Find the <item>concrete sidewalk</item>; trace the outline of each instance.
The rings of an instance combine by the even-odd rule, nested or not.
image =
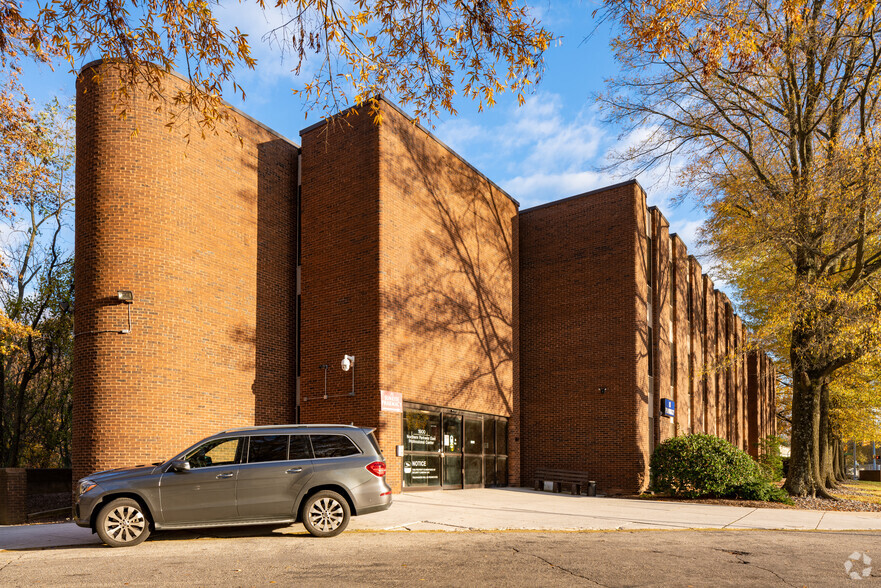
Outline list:
[[[348,529],[364,531],[558,530],[720,529],[847,530],[881,530],[881,513],[857,513],[740,507],[631,499],[574,496],[541,492],[518,488],[422,492],[396,495],[392,507],[387,511],[353,518]],[[101,543],[96,535],[71,523],[0,527],[0,550],[71,546]],[[303,533],[302,525],[294,525],[284,533]],[[210,535],[220,535],[228,530],[211,529]],[[238,528],[227,532],[241,535],[245,529]]]

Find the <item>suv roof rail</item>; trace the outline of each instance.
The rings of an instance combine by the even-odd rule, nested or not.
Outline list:
[[[286,428],[364,428],[351,425],[337,424],[278,424],[276,425],[248,426],[234,428],[222,431],[217,434],[222,434],[234,432],[241,432],[255,430],[277,429]]]

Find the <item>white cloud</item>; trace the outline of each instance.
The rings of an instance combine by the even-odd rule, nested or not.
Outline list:
[[[561,97],[557,94],[544,92],[530,97],[522,107],[512,107],[502,113],[502,120],[492,125],[478,125],[461,117],[439,124],[437,135],[455,150],[482,169],[489,167],[502,170],[502,174],[493,174],[495,180],[525,206],[539,204],[590,190],[606,183],[607,177],[595,171],[592,163],[597,157],[605,135],[598,125],[594,112],[587,108],[570,116]]]
[[[435,131],[436,135],[447,145],[458,153],[462,153],[475,143],[484,140],[486,130],[479,125],[474,124],[463,118],[454,118],[440,124]]]
[[[681,238],[690,253],[696,255],[699,253],[697,242],[697,233],[703,223],[703,219],[680,219],[667,217],[670,223],[670,232],[675,233]]]
[[[524,209],[625,181],[634,177],[632,168],[611,166],[613,153],[636,145],[648,138],[656,129],[640,128],[618,138],[601,126],[598,113],[593,107],[585,106],[578,110],[568,107],[560,94],[541,92],[529,98],[522,108],[511,107],[480,119],[493,121],[478,124],[463,115],[440,124],[436,132],[441,139],[493,179],[517,200]],[[696,233],[703,220],[702,211],[684,204],[675,207],[673,198],[679,189],[675,182],[684,162],[675,157],[666,166],[638,174],[636,178],[648,193],[648,205],[657,205],[671,222],[671,231],[679,233],[692,253],[698,253]]]
[[[519,200],[523,209],[538,205],[565,197],[589,191],[612,183],[607,176],[591,171],[579,172],[537,173],[524,176],[518,176],[502,182],[502,187],[515,198]]]

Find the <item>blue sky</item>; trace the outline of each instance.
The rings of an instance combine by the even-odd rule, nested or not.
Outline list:
[[[519,109],[513,96],[503,94],[496,106],[478,113],[477,104],[460,98],[456,103],[458,116],[445,115],[429,123],[435,126],[431,131],[518,200],[526,208],[628,179],[628,175],[598,172],[611,151],[632,139],[602,123],[592,96],[604,90],[604,80],[620,72],[609,47],[610,27],[605,24],[597,27],[591,16],[595,2],[546,2],[536,6],[536,13],[546,27],[561,39],[545,52],[546,68],[542,82]],[[258,63],[256,71],[239,71],[236,78],[245,88],[248,97],[244,102],[229,95],[230,103],[298,143],[299,130],[321,119],[321,112],[306,113],[290,89],[303,83],[290,72],[293,64],[280,58],[278,50],[261,39],[279,18],[262,13],[253,3],[229,3],[217,13],[221,23],[248,31]],[[649,203],[658,205],[671,223],[671,231],[678,232],[693,253],[699,253],[694,237],[703,215],[689,201],[675,207],[668,201],[675,187],[670,180],[655,173],[637,177],[649,194]],[[55,94],[73,97],[73,76],[62,65],[56,72],[28,69],[25,82],[35,98],[42,101]]]

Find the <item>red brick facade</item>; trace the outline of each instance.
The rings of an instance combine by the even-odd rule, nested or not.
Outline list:
[[[651,448],[673,435],[708,431],[744,445],[773,430],[773,368],[761,353],[743,360],[743,328],[658,209],[646,209],[644,191],[634,181],[518,213],[518,203],[387,101],[380,101],[383,124],[357,109],[301,132],[301,148],[238,113],[238,139],[224,132],[187,143],[183,129],[166,130],[167,115],[137,96],[123,120],[115,113],[113,65],[86,67],[78,83],[77,122],[76,318],[74,414],[74,474],[165,458],[208,434],[237,425],[289,422],[339,422],[374,427],[388,463],[388,480],[396,492],[402,489],[404,461],[395,454],[405,435],[402,413],[382,411],[381,391],[400,394],[407,406],[479,413],[484,422],[507,422],[507,484],[530,485],[536,467],[576,469],[594,473],[600,493],[631,492],[646,487]],[[675,418],[660,417],[663,399],[676,400]],[[117,290],[133,290],[134,302],[130,307],[115,300]],[[344,355],[355,356],[354,371],[339,369]]]
[[[530,209],[519,214],[519,312],[521,439],[521,481],[527,485],[538,467],[594,472],[599,492],[624,492],[645,484],[648,463],[646,319],[645,210],[642,192],[633,182]]]
[[[656,208],[645,208],[645,194],[634,181],[526,210],[519,214],[519,382],[522,428],[522,481],[527,484],[536,468],[549,467],[592,472],[602,492],[635,492],[647,488],[650,449],[673,435],[693,432],[717,435],[744,449],[754,448],[759,438],[776,432],[768,408],[773,405],[773,378],[765,355],[753,353],[748,357],[760,359],[754,380],[747,380],[745,333],[726,296],[719,292],[677,236],[669,234],[669,223]],[[675,417],[661,416],[663,399],[675,401]],[[649,388],[649,357],[652,362],[653,387]],[[744,406],[744,397],[763,404]],[[756,429],[748,440],[743,434]]]
[[[206,435],[237,425],[289,422],[294,418],[294,326],[296,146],[241,116],[237,122],[242,141],[224,132],[186,143],[184,128],[168,132],[165,112],[155,112],[156,104],[136,97],[125,120],[117,116],[113,65],[88,66],[78,80],[75,260],[76,307],[75,312],[73,457],[75,477],[97,470],[165,459]],[[132,290],[135,302],[128,307],[116,300],[118,290]],[[131,333],[119,333],[128,329],[127,311],[131,310]]]
[[[505,193],[388,103],[382,102],[383,125],[377,127],[369,116],[354,114],[302,132],[302,287],[301,418],[304,422],[349,421],[379,428],[376,434],[389,465],[388,481],[396,491],[401,489],[402,459],[396,456],[395,447],[402,443],[402,414],[380,411],[380,390],[401,394],[405,402],[472,411],[509,418],[513,415],[513,368],[512,279],[514,252],[512,220],[518,207]],[[346,396],[352,380],[337,367],[344,353],[356,356],[356,397]],[[328,365],[329,399],[323,398],[323,372],[319,365]],[[510,455],[514,456],[517,436],[511,432]],[[519,481],[515,465],[509,463],[509,476]]]

